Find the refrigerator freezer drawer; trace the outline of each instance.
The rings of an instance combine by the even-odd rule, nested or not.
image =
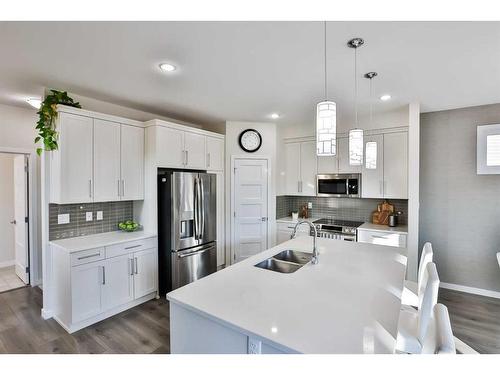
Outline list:
[[[173,271],[172,276],[172,287],[175,289],[190,283],[210,274],[217,270],[216,249],[216,241],[208,244],[185,250],[176,252],[172,252],[172,267]]]

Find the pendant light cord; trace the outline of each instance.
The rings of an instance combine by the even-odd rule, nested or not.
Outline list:
[[[354,89],[355,93],[355,101],[354,105],[355,109],[355,126],[357,129],[358,125],[358,117],[357,98],[357,86],[358,88],[357,81],[357,48],[355,48],[354,51],[355,54],[354,59],[354,79],[355,85]]]
[[[324,21],[324,77],[325,81],[324,85],[325,99],[326,102],[328,100],[327,81],[327,21]]]
[[[372,87],[372,81],[373,77],[371,78],[370,79],[370,126],[372,129],[373,117],[373,104]]]

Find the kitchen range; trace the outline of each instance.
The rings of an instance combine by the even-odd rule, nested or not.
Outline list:
[[[364,222],[356,221],[352,221],[329,218],[324,218],[317,220],[313,221],[313,223],[316,227],[318,237],[325,238],[357,242],[357,228],[361,226]],[[312,230],[311,233],[312,236]]]

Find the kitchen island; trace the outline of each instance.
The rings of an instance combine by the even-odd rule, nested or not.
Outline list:
[[[169,293],[167,297],[170,302],[170,344],[172,353],[388,353],[394,352],[395,341],[406,267],[406,249],[385,246],[317,238],[319,254],[319,263],[315,265],[308,263],[292,273],[282,273],[254,266],[260,262],[286,249],[312,252],[312,237],[298,237]]]

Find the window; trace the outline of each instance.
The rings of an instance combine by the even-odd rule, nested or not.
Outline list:
[[[477,127],[477,174],[500,174],[500,124],[494,124],[490,125],[482,125]]]
[[[363,163],[363,129],[353,129],[349,131],[349,164],[352,166],[361,166]]]
[[[365,154],[366,152],[366,161],[365,168],[368,169],[376,169],[377,167],[377,142],[371,141],[367,142],[365,148],[366,146]]]
[[[487,166],[500,166],[500,134],[494,135],[487,135],[486,152],[486,157],[487,163],[486,161]]]

